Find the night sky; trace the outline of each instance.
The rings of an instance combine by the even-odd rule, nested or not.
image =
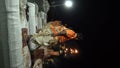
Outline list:
[[[63,6],[58,7],[54,8],[50,8],[50,10],[48,14],[48,21],[55,20],[61,20],[63,24],[68,24],[68,26],[75,30],[75,31],[83,34],[83,40],[81,40],[77,41],[78,44],[81,52],[79,57],[76,58],[78,59],[72,60],[68,60],[68,64],[66,61],[65,67],[76,68],[102,68],[115,67],[115,54],[116,54],[114,50],[115,46],[113,45],[112,44],[113,39],[112,38],[112,33],[113,29],[110,27],[112,27],[111,18],[111,3],[113,3],[109,0],[73,0],[74,4],[72,8],[66,8]],[[64,3],[64,0],[49,0],[51,1],[55,1],[57,3],[55,4],[60,4]]]

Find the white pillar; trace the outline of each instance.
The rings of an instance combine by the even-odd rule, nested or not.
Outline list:
[[[32,35],[36,33],[36,22],[35,19],[36,21],[35,16],[35,5],[34,4],[29,2],[28,4],[29,8],[29,34]]]
[[[42,18],[40,13],[39,12],[38,19],[38,29],[41,29],[42,27]]]
[[[36,23],[35,19],[36,21],[35,16],[35,5],[32,3],[28,2],[29,10],[29,23],[28,21],[29,25],[29,34],[32,35],[36,33]],[[31,52],[32,51],[36,49],[38,47],[33,43],[31,42],[33,41],[29,41],[30,46],[29,44],[30,48]]]
[[[38,10],[39,8],[37,4],[35,3],[34,2],[35,6],[35,19],[36,23],[35,23],[38,30],[38,18],[39,20],[38,13],[39,13]]]
[[[20,17],[21,29],[23,28],[27,28],[27,32],[29,35],[29,29],[28,22],[26,16],[26,11],[27,5],[26,7],[27,1],[28,0],[20,0]],[[22,48],[23,54],[22,52],[23,56],[23,60],[24,68],[30,68],[31,66],[31,57],[30,52],[28,46],[29,45],[27,45]],[[23,46],[23,45],[22,44],[22,46]]]
[[[8,20],[8,33],[9,47],[10,59],[9,57],[10,61],[10,68],[23,68],[24,67],[23,64],[24,66],[23,62],[22,47],[22,43],[21,28],[20,18],[20,14],[19,10],[20,12],[19,7],[19,0],[5,0],[6,2],[7,15],[8,19],[7,22]]]
[[[42,27],[44,27],[47,23],[47,18],[46,20],[47,14],[45,12],[41,11],[40,14],[40,16],[42,20]]]
[[[44,13],[44,20],[45,26],[47,23],[47,15],[48,14]]]
[[[21,28],[28,28],[28,24],[26,16],[26,11],[27,5],[26,7],[27,1],[28,0],[20,0],[20,18]],[[29,32],[28,31],[28,33],[29,33]]]

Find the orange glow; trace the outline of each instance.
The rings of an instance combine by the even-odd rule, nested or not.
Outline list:
[[[65,50],[64,52],[66,53],[68,51]]]
[[[73,52],[73,49],[70,49],[71,52]]]
[[[66,52],[68,49],[69,48],[66,48]]]
[[[75,53],[73,52],[75,51],[71,51],[71,54]]]
[[[74,49],[70,48],[70,53],[73,54],[75,53]]]
[[[79,50],[75,49],[75,53],[78,53],[78,51]]]

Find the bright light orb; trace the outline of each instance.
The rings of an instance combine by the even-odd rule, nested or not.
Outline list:
[[[78,53],[78,51],[79,50],[75,49],[75,53]]]
[[[71,8],[73,4],[72,1],[68,0],[65,2],[65,6],[69,8],[70,6]]]

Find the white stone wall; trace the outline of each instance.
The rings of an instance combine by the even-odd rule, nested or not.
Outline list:
[[[1,0],[0,5],[0,17],[1,15],[0,22],[0,42],[1,40],[0,45],[1,45],[0,48],[1,52],[0,53],[2,57],[3,58],[0,58],[1,59],[3,60],[3,64],[2,67],[5,68],[30,68],[31,64],[30,53],[28,47],[29,46],[22,47],[22,28],[27,28],[28,30],[28,34],[31,35],[35,34],[36,32],[36,27],[37,25],[38,29],[41,29],[43,27],[42,24],[46,23],[46,13],[42,12],[43,13],[38,12],[38,14],[36,13],[35,15],[35,12],[39,10],[35,9],[35,4],[31,3],[30,2],[29,4],[27,0]],[[26,4],[28,4],[30,6],[29,9],[29,14],[28,12],[29,17],[29,21],[27,21],[26,16]],[[10,53],[7,53],[8,52]],[[4,56],[6,57],[3,57]]]

